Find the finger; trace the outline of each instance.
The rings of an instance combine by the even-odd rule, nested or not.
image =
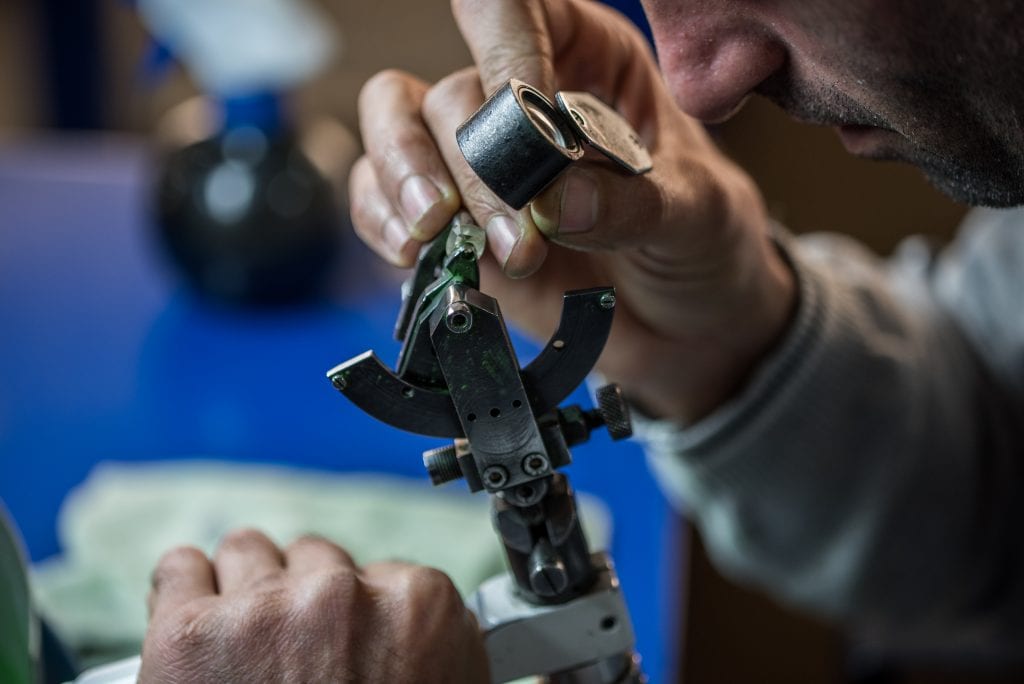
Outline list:
[[[329,568],[348,568],[354,571],[358,569],[352,557],[346,550],[324,538],[313,535],[305,535],[296,539],[286,548],[284,554],[289,574],[305,575]]]
[[[528,211],[516,211],[507,205],[489,190],[467,164],[458,146],[455,135],[456,128],[484,102],[476,69],[469,68],[447,77],[434,86],[425,96],[423,104],[423,116],[437,143],[439,149],[459,188],[463,203],[487,234],[489,252],[502,266],[505,273],[513,277],[524,277],[535,271],[543,261],[547,251],[547,245],[534,224]]]
[[[620,110],[646,141],[653,132],[642,124],[658,104],[671,106],[671,102],[647,40],[631,22],[614,9],[589,0],[529,1],[496,2],[492,0],[452,0],[456,20],[478,67],[484,92],[490,94],[511,78],[519,78],[553,97],[555,90],[586,90]]]
[[[553,69],[553,52],[544,3],[533,0],[500,1],[490,0],[453,0],[452,5],[455,19],[480,71],[480,80],[485,93],[490,94],[511,78],[523,80],[549,95],[554,95],[555,79]]]
[[[396,266],[407,267],[412,265],[420,244],[412,239],[403,219],[396,214],[393,205],[385,196],[381,188],[374,169],[368,158],[364,156],[357,161],[350,173],[349,180],[351,217],[355,231],[364,242],[380,255]]]
[[[568,170],[530,204],[531,217],[542,233],[557,243],[584,249],[636,248],[663,243],[667,237],[658,233],[656,227],[664,225],[664,218],[660,213],[664,206],[659,174],[655,172],[641,176],[630,176],[601,163],[578,165]]]
[[[397,215],[401,216],[410,235],[420,241],[428,240],[440,231],[459,207],[458,191],[431,136],[420,115],[423,98],[428,88],[425,83],[404,72],[389,70],[377,74],[364,86],[359,98],[360,125],[364,144],[382,194],[391,202]]]
[[[275,544],[261,532],[250,529],[243,529],[230,532],[221,541],[214,558],[214,567],[220,593],[229,594],[244,590],[265,579],[281,573],[284,566],[283,556]]]
[[[196,548],[188,547],[178,547],[164,554],[158,562],[151,579],[151,590],[147,599],[147,604],[151,618],[155,619],[174,608],[178,607],[198,598],[216,595],[217,589],[213,567],[206,555]]]
[[[453,11],[460,30],[480,71],[484,92],[490,94],[511,78],[521,79],[552,96],[556,89],[585,89],[609,100],[617,88],[631,85],[623,80],[641,61],[652,68],[656,61],[647,41],[635,26],[619,12],[600,3],[572,0],[545,2],[541,0],[522,0],[499,2],[492,0],[453,0]]]

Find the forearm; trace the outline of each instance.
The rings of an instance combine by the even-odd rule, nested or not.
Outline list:
[[[873,629],[898,630],[903,639],[949,638],[997,612],[1004,621],[1021,606],[1021,580],[1006,585],[1006,576],[1022,577],[1017,543],[1010,538],[1020,518],[1021,440],[1012,410],[1016,405],[990,377],[959,330],[935,304],[924,281],[894,276],[861,253],[844,246],[835,258],[799,257],[801,307],[778,355],[758,371],[740,396],[700,423],[683,430],[645,429],[655,467],[670,490],[682,499],[696,517],[719,564],[729,572],[824,613]]]

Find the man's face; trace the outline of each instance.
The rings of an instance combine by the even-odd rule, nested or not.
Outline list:
[[[652,26],[662,68],[679,105],[689,114],[706,121],[719,121],[737,110],[749,94],[760,94],[773,101],[798,120],[835,127],[848,150],[863,157],[904,160],[916,165],[942,190],[965,203],[1003,206],[1024,203],[1024,18],[1014,0],[643,0]]]

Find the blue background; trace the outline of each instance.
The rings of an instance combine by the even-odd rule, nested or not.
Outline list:
[[[59,552],[55,524],[61,500],[100,460],[145,461],[198,457],[344,471],[382,471],[425,479],[419,454],[440,441],[399,432],[363,415],[333,389],[323,375],[328,368],[372,347],[388,362],[398,353],[391,331],[398,305],[398,279],[351,237],[331,298],[296,310],[242,311],[215,308],[198,303],[179,284],[154,244],[147,208],[152,161],[147,147],[133,139],[98,137],[40,140],[0,144],[0,493],[22,531],[34,561]],[[639,447],[631,443],[612,445],[603,434],[576,449],[568,472],[575,487],[604,498],[614,513],[613,553],[632,612],[645,667],[653,682],[667,681],[678,636],[680,525],[648,475]],[[572,400],[590,405],[580,392]]]

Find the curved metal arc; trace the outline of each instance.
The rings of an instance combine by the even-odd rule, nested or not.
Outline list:
[[[563,298],[563,309],[558,327],[543,350],[521,373],[535,415],[540,415],[554,408],[578,387],[593,368],[602,352],[610,331],[614,312],[614,287],[602,287],[566,292]],[[602,300],[608,302],[610,297],[611,305],[602,306]]]
[[[446,438],[463,437],[463,431],[450,396],[446,393],[420,388],[402,380],[383,364],[373,351],[368,351],[329,370],[327,376],[339,391],[358,407],[376,419],[400,429],[418,434]]]

